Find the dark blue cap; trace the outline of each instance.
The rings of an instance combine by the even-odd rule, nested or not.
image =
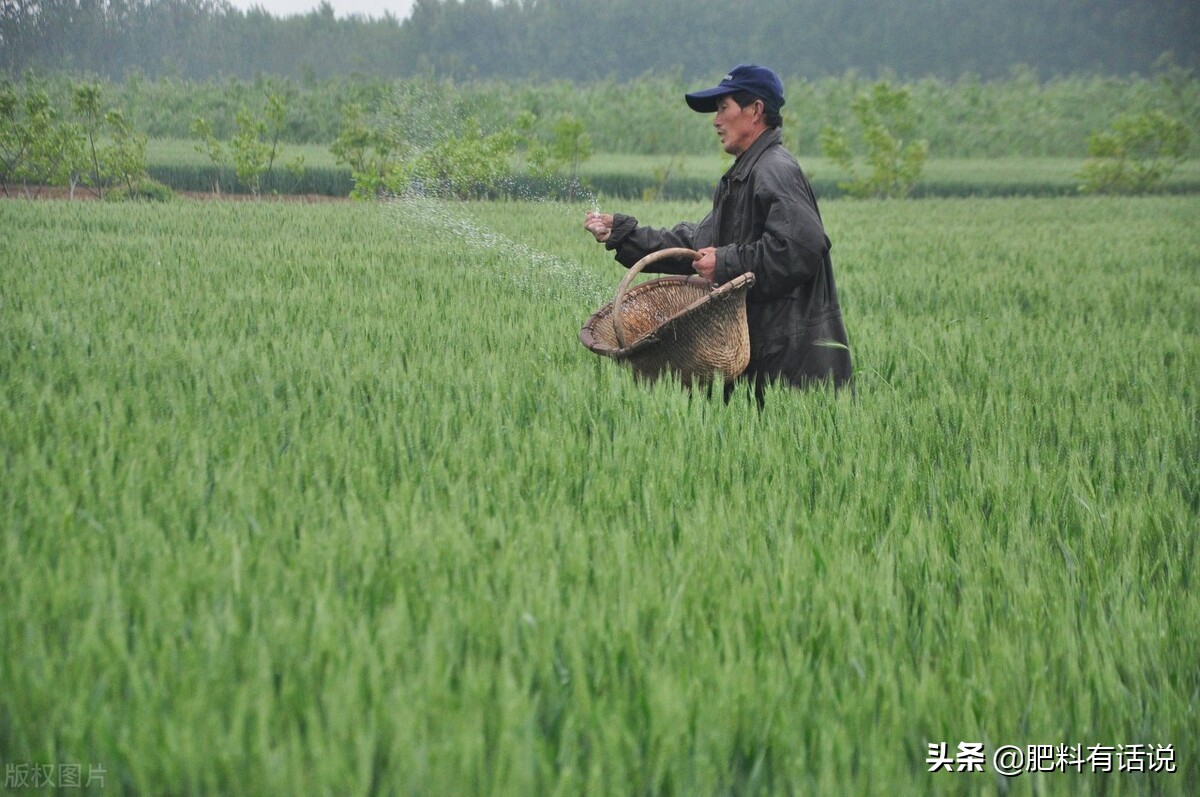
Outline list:
[[[720,98],[729,94],[740,91],[746,91],[763,100],[765,106],[768,111],[778,112],[784,103],[783,86],[777,74],[766,67],[742,64],[727,73],[717,86],[684,95],[688,105],[695,111],[705,113],[715,112]]]

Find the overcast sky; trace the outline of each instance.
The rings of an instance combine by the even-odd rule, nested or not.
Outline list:
[[[377,18],[382,17],[388,10],[401,21],[409,16],[414,0],[329,0],[337,18],[347,17],[355,14]],[[245,10],[257,6],[262,8],[272,15],[280,17],[309,13],[320,5],[321,0],[230,0],[232,6]]]

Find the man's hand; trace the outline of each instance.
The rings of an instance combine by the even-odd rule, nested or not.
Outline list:
[[[594,236],[597,242],[606,242],[611,235],[613,222],[613,214],[604,214],[597,212],[587,212],[585,219],[584,228]]]
[[[707,247],[697,251],[697,256],[693,263],[693,267],[697,274],[710,281],[714,281],[714,275],[717,262],[716,259],[716,247]]]

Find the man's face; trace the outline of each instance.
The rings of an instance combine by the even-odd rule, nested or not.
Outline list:
[[[761,132],[762,103],[756,100],[743,108],[728,94],[719,100],[716,114],[713,124],[718,132],[724,151],[736,157],[745,152]]]

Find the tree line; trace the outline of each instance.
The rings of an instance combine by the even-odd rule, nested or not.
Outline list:
[[[25,193],[47,184],[133,197],[161,196],[161,188],[222,191],[234,185],[253,194],[281,191],[371,196],[381,191],[401,193],[415,186],[465,199],[511,193],[522,196],[574,195],[580,184],[579,165],[593,153],[667,156],[651,181],[614,172],[588,176],[608,195],[666,196],[667,183],[677,195],[685,155],[714,152],[712,128],[685,108],[681,83],[651,78],[616,84],[470,82],[422,78],[387,81],[340,81],[302,89],[284,79],[193,84],[170,79],[152,82],[133,76],[120,85],[59,75],[0,81],[0,191],[16,185]],[[1163,189],[1177,166],[1189,157],[1200,121],[1200,83],[1190,70],[1166,64],[1153,79],[1076,78],[1039,84],[1027,71],[994,82],[922,80],[903,84],[846,77],[792,83],[787,92],[800,108],[784,108],[784,140],[796,153],[825,155],[848,176],[837,188],[852,196],[906,196],[915,190],[928,155],[952,157],[1059,155],[1089,158],[1080,178],[1083,190],[1152,193]],[[148,138],[188,139],[209,162],[198,169],[175,158],[150,172],[145,155]],[[324,144],[348,173],[283,158],[284,141]]]
[[[310,81],[281,78],[183,80],[178,78],[147,79],[135,73],[120,81],[85,78],[102,86],[111,105],[122,112],[135,130],[153,139],[189,139],[197,116],[207,120],[216,139],[227,142],[237,135],[239,113],[260,110],[270,95],[281,95],[289,108],[279,133],[281,142],[327,146],[340,135],[349,106],[370,118],[381,115],[388,104],[419,89],[440,98],[438,103],[424,106],[430,126],[474,116],[488,132],[510,127],[524,114],[535,120],[538,133],[549,140],[563,115],[581,121],[598,152],[656,155],[704,155],[718,150],[710,124],[687,107],[682,96],[699,84],[675,75],[649,76],[623,81],[456,80],[426,76],[398,79],[339,77]],[[1149,74],[1137,77],[1080,76],[1039,81],[1030,68],[1015,67],[1005,78],[891,81],[909,92],[916,133],[929,142],[930,157],[1084,157],[1088,136],[1123,113],[1163,112],[1200,132],[1200,77],[1169,59],[1161,59]],[[801,155],[819,155],[822,132],[828,128],[852,128],[856,123],[854,104],[876,81],[850,73],[814,79],[785,78],[784,137],[789,149]],[[46,75],[25,74],[8,82],[0,74],[0,87],[45,92],[52,106],[69,109],[78,75],[58,73]]]
[[[561,79],[584,82],[668,74],[690,80],[710,79],[735,63],[753,61],[768,64],[785,76],[810,79],[855,71],[868,76],[892,75],[904,79],[1002,76],[1022,63],[1044,78],[1076,74],[1127,75],[1147,73],[1162,54],[1171,51],[1182,67],[1200,68],[1200,5],[1191,0],[991,0],[981,4],[954,0],[656,0],[417,0],[410,18],[337,18],[327,2],[300,16],[277,18],[259,9],[243,12],[223,0],[6,0],[0,7],[0,68],[10,74],[61,70],[119,79],[131,73],[196,80],[218,77],[248,79],[265,74],[305,81],[353,75],[390,78],[432,75],[457,79]]]

